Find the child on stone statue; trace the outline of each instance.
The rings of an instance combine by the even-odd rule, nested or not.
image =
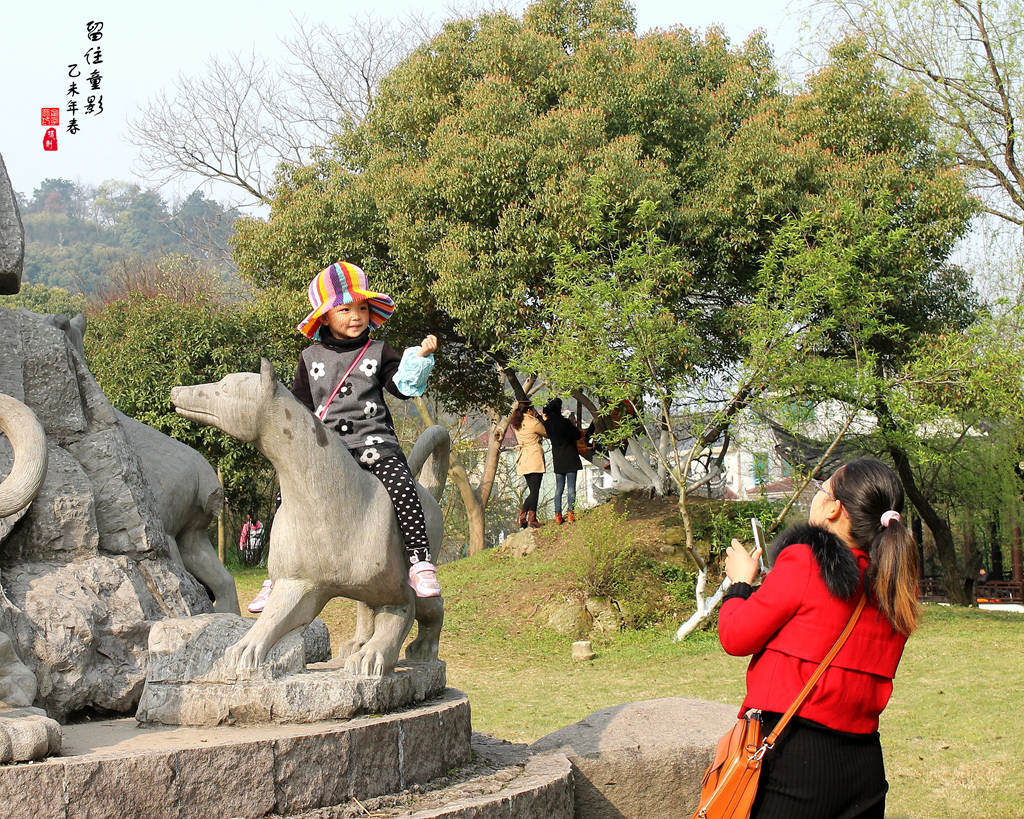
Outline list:
[[[419,347],[406,349],[401,357],[385,342],[370,338],[370,330],[378,328],[392,315],[396,303],[387,295],[369,290],[366,273],[351,262],[338,262],[321,271],[309,284],[308,295],[312,310],[298,326],[299,331],[315,342],[300,355],[292,388],[293,395],[329,427],[339,434],[359,465],[379,479],[391,498],[410,563],[409,582],[419,597],[436,597],[442,594],[429,550],[425,518],[413,478],[398,439],[383,394],[384,389],[403,400],[424,394],[438,344],[435,335],[426,335]]]

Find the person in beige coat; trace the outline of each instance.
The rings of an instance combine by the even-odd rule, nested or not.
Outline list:
[[[536,409],[527,402],[520,401],[509,419],[518,443],[517,460],[517,473],[524,477],[529,491],[519,512],[519,524],[522,529],[528,525],[533,528],[541,527],[536,514],[541,483],[545,468],[544,456],[540,439],[548,435]]]

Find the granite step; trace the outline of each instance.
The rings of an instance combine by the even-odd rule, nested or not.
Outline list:
[[[536,754],[526,745],[513,744],[482,734],[474,733],[471,742],[473,761],[446,776],[401,791],[367,800],[351,800],[339,805],[288,816],[287,819],[352,819],[372,817],[383,819],[536,819],[571,819],[574,815],[572,767],[567,757],[558,752]],[[284,819],[285,815],[275,814],[275,819]]]

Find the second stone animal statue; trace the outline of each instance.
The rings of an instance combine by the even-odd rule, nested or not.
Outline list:
[[[240,614],[235,580],[221,562],[207,534],[212,522],[223,506],[223,491],[216,473],[203,456],[191,447],[114,409],[114,414],[137,456],[155,500],[171,556],[205,586],[213,601],[215,612]],[[84,364],[85,360],[84,340],[87,324],[85,316],[80,313],[69,320],[63,315],[48,315],[47,320],[65,333]]]

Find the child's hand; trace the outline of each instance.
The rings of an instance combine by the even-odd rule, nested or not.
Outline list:
[[[437,336],[430,334],[425,337],[421,343],[418,354],[422,357],[425,357],[435,352],[438,348]]]
[[[725,571],[732,583],[741,582],[752,584],[758,573],[759,565],[758,561],[761,553],[761,548],[756,549],[752,555],[747,553],[745,548],[739,540],[733,539],[726,551],[727,556],[725,566]]]

